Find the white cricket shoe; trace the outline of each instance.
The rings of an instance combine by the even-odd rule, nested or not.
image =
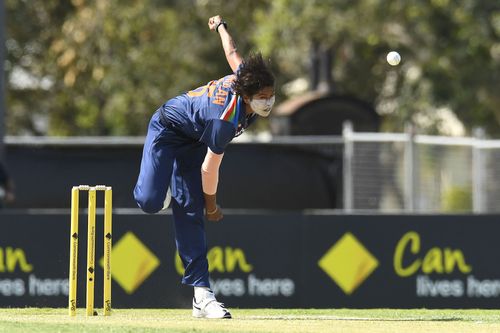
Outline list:
[[[167,209],[170,204],[171,200],[171,193],[170,186],[167,190],[166,198],[165,198],[162,210],[163,210]]]
[[[220,319],[228,319],[232,318],[230,312],[225,308],[223,303],[217,302],[214,294],[212,290],[207,289],[202,297],[197,302],[196,297],[193,297],[193,310],[192,315],[197,318]]]

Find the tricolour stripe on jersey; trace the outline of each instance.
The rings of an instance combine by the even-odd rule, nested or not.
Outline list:
[[[230,122],[234,122],[237,112],[237,97],[235,96],[233,96],[228,105],[222,114],[221,118],[219,119],[225,120]]]

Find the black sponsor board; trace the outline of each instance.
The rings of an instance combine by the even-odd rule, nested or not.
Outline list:
[[[227,208],[270,209],[299,210],[306,208],[337,208],[342,206],[342,145],[313,145],[244,143],[229,145],[221,168],[218,195],[219,201]],[[8,207],[19,209],[44,208],[70,208],[69,192],[72,186],[80,184],[101,184],[105,178],[105,185],[113,187],[113,199],[114,207],[138,207],[132,194],[138,176],[143,148],[141,144],[106,144],[106,140],[92,145],[62,143],[58,144],[31,145],[27,144],[11,144],[7,145],[6,166],[16,188],[16,200]],[[242,188],[246,189],[244,197],[239,193]],[[32,171],[36,164],[36,172]]]
[[[500,303],[500,216],[474,215],[449,216],[377,215],[324,215],[288,213],[241,213],[226,214],[222,223],[207,223],[208,253],[212,285],[219,299],[231,307],[262,307],[321,308],[342,307],[365,308],[381,307],[402,308],[497,308]],[[67,307],[70,214],[0,212],[0,307]],[[113,217],[113,308],[160,307],[191,307],[192,288],[180,285],[182,268],[176,257],[171,215],[119,214]],[[85,307],[86,236],[86,214],[80,216],[78,307]],[[98,262],[102,256],[103,239],[102,214],[97,222],[95,307],[102,307],[102,269]]]

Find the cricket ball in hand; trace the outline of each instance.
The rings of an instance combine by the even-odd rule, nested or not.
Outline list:
[[[401,57],[399,53],[395,51],[392,51],[388,53],[386,58],[388,63],[392,66],[395,66],[399,64],[401,60]]]

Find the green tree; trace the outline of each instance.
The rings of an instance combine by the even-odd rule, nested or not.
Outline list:
[[[500,12],[495,2],[483,0],[420,0],[398,1],[372,0],[349,1],[341,0],[263,0],[251,1],[237,0],[133,1],[103,0],[97,1],[75,0],[68,1],[48,0],[6,0],[7,34],[7,74],[9,78],[8,103],[8,134],[94,135],[135,135],[144,133],[151,113],[167,99],[229,72],[217,34],[207,31],[207,18],[220,13],[227,19],[241,54],[261,49],[271,60],[277,76],[278,94],[283,83],[308,75],[312,43],[334,50],[332,74],[337,92],[352,94],[374,104],[384,119],[384,129],[402,131],[405,122],[433,113],[439,107],[451,108],[467,127],[484,126],[492,136],[500,136],[500,83]],[[390,67],[385,61],[385,54],[394,48],[402,54],[403,62],[399,67]],[[25,83],[20,86],[11,80],[25,75]],[[432,124],[423,130],[439,132],[439,126]]]
[[[7,89],[7,134],[42,134],[43,132],[37,124],[37,120],[46,118],[50,105],[47,96],[48,75],[45,68],[47,59],[47,47],[58,31],[58,27],[62,25],[67,16],[72,13],[73,7],[70,2],[54,0],[38,1],[40,0],[28,1],[6,0],[6,38],[7,60],[5,64]]]
[[[318,42],[325,47],[334,47],[334,63],[333,74],[337,91],[352,94],[375,104],[379,113],[385,116],[384,129],[403,131],[404,123],[423,113],[432,112],[438,107],[450,107],[470,130],[473,126],[485,126],[491,135],[500,136],[500,100],[498,90],[500,83],[500,12],[495,2],[480,0],[430,0],[393,1],[375,0],[348,1],[340,0],[314,0],[310,1],[292,0],[277,0],[272,2],[270,9],[257,11],[255,16],[258,29],[255,35],[255,42],[279,64],[280,74],[289,78],[305,76],[308,70],[308,54],[313,42]],[[392,48],[402,53],[403,61],[400,67],[390,68],[385,61],[385,56]]]
[[[174,10],[157,10],[149,1],[135,2],[127,6],[119,6],[117,1],[99,1],[86,4],[82,1],[77,3],[75,13],[62,26],[61,33],[51,44],[48,55],[55,60],[49,70],[55,78],[51,96],[51,105],[58,106],[51,114],[50,134],[69,135],[76,133],[90,135],[121,135],[142,133],[146,127],[149,116],[168,94],[174,94],[174,90],[181,88],[175,85],[193,71],[191,54],[184,52],[187,36],[176,28],[180,23]]]
[[[20,88],[11,86],[9,92],[9,134],[30,133],[56,135],[135,135],[144,134],[151,114],[167,99],[229,73],[230,69],[226,62],[219,37],[208,29],[207,22],[209,16],[217,14],[228,14],[232,29],[245,31],[243,24],[252,24],[247,12],[229,16],[237,3],[248,10],[264,2],[233,1],[219,13],[215,2],[191,1],[172,1],[168,3],[153,0],[137,1],[99,0],[95,1],[73,0],[63,6],[57,1],[34,0],[29,2],[11,1],[7,4],[10,64],[8,74],[21,68],[38,84]],[[239,44],[241,50],[250,49],[249,43],[244,40]],[[37,127],[37,120],[48,120],[45,128]],[[29,52],[31,43],[36,45],[36,52]],[[20,27],[18,22],[26,22],[25,27]],[[27,19],[35,13],[36,20]],[[44,87],[39,83],[44,79],[46,83]],[[28,63],[22,59],[33,59]]]

